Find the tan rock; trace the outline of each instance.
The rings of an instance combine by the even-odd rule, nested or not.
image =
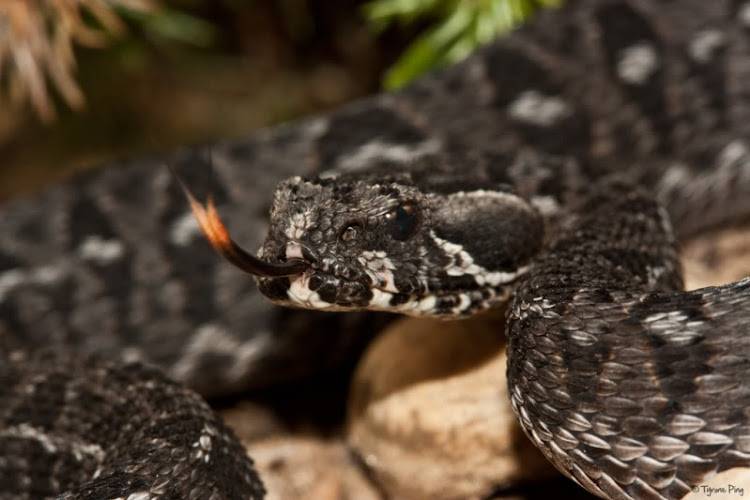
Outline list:
[[[683,265],[685,270],[685,281],[686,289],[690,290],[707,286],[718,285],[741,279],[750,275],[750,227],[728,229],[705,235],[691,241],[683,247],[681,252]]]
[[[283,436],[251,443],[248,448],[267,490],[266,500],[381,500],[381,496],[368,480],[362,469],[341,440],[327,440],[315,437],[295,436]]]
[[[266,406],[248,401],[240,401],[233,406],[221,411],[222,418],[235,432],[241,441],[245,444],[272,436],[279,435],[288,431],[285,427],[274,414],[271,408]]]
[[[505,343],[502,312],[470,319],[457,321],[406,318],[387,330],[369,349],[354,376],[350,398],[347,438],[350,445],[359,452],[381,486],[395,498],[467,499],[483,497],[499,486],[506,486],[522,480],[557,474],[552,467],[525,437],[510,406],[507,394]]]
[[[303,434],[292,432],[274,413],[268,406],[245,401],[222,411],[222,416],[227,424],[233,428],[255,462],[256,468],[267,490],[267,500],[382,500],[378,492],[374,489],[361,465],[353,456],[341,438],[327,439],[317,434]]]

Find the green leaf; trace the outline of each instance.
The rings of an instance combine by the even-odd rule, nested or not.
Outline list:
[[[444,7],[447,2],[446,0],[375,0],[363,5],[363,11],[366,18],[372,23],[379,25],[386,26],[396,21],[406,22],[410,22],[420,17],[437,11]]]
[[[374,0],[365,5],[364,12],[374,30],[382,29],[396,21],[411,22],[417,19],[436,18],[435,26],[429,29],[406,49],[403,55],[387,72],[384,81],[384,86],[389,89],[401,87],[430,69],[463,59],[480,45],[487,43],[527,20],[539,5],[551,7],[561,5],[564,0]]]
[[[386,73],[384,80],[384,87],[387,89],[396,89],[401,87],[435,66],[440,59],[440,53],[428,37],[423,36],[412,44],[404,53],[397,62]]]
[[[477,46],[476,41],[470,36],[465,36],[455,41],[449,49],[445,53],[444,58],[445,62],[451,62],[451,63],[460,61],[464,59],[474,51]]]
[[[474,19],[474,6],[467,3],[462,3],[451,13],[445,21],[427,35],[437,48],[445,48],[452,43],[469,29]]]
[[[411,45],[397,62],[386,74],[384,81],[385,89],[397,89],[430,69],[454,60],[445,56],[449,51],[454,50],[456,43],[460,41],[473,21],[473,8],[469,6],[464,6],[455,10],[443,23],[424,34]]]

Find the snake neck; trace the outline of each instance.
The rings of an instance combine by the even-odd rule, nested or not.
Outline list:
[[[508,353],[508,381],[512,405],[526,433],[558,469],[599,496],[614,496],[613,491],[623,488],[616,481],[611,485],[605,480],[597,482],[602,476],[599,460],[605,456],[621,465],[622,475],[632,467],[615,456],[627,446],[607,441],[612,435],[624,440],[630,431],[641,432],[634,417],[651,418],[649,405],[669,403],[620,398],[619,384],[633,367],[622,363],[622,355],[630,341],[631,358],[648,357],[648,349],[636,335],[630,339],[625,338],[637,325],[621,328],[622,324],[635,323],[637,318],[628,317],[626,309],[645,293],[680,289],[682,285],[680,266],[673,236],[665,213],[649,195],[623,182],[607,180],[593,187],[592,192],[575,210],[562,235],[521,280],[507,314],[509,342]]]

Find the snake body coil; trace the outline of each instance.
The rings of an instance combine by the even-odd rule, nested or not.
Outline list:
[[[535,266],[516,292],[508,317],[508,379],[512,405],[529,437],[558,468],[594,494],[608,498],[680,498],[715,474],[735,467],[750,467],[749,431],[750,378],[750,319],[746,313],[750,300],[750,278],[727,286],[682,292],[679,266],[665,215],[645,193],[615,183],[596,186],[602,190],[585,202],[570,229]]]

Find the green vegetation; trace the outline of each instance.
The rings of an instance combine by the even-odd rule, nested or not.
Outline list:
[[[428,23],[425,31],[387,72],[384,79],[384,86],[389,89],[398,88],[432,68],[461,60],[479,46],[488,42],[528,19],[539,7],[559,6],[563,0],[374,0],[364,6],[366,17],[375,29],[382,30],[396,23],[403,24]]]

